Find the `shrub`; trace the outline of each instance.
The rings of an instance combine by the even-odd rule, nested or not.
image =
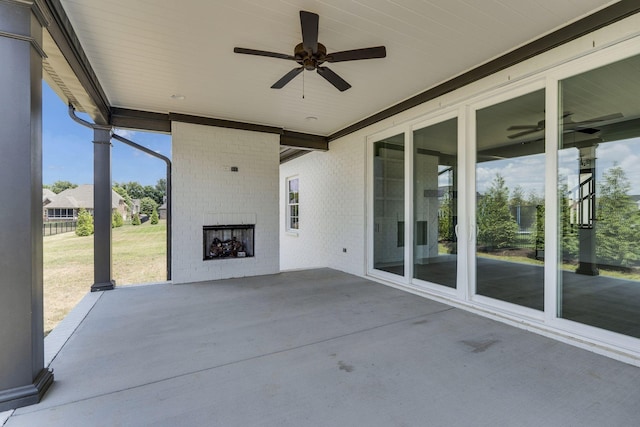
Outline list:
[[[115,211],[114,210],[112,217],[112,228],[122,227],[120,226],[122,226],[124,222],[122,216],[119,212]]]
[[[151,219],[150,220],[151,224],[158,224],[159,220],[159,218],[158,213],[156,209],[154,209],[151,215]]]
[[[132,225],[136,226],[141,224],[140,218],[138,213],[136,213],[135,215],[134,213],[131,224]]]
[[[76,231],[77,236],[91,236],[94,232],[93,218],[90,213],[83,208],[79,209]]]

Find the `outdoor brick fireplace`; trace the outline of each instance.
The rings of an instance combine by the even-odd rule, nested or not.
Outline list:
[[[248,258],[254,256],[254,238],[255,224],[239,224],[237,225],[215,225],[203,226],[203,260],[216,260],[238,258]]]

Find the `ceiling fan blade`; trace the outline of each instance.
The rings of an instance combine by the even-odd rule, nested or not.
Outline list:
[[[313,54],[317,53],[318,43],[318,36],[319,16],[314,13],[304,11],[300,11],[300,15],[301,27],[303,39],[303,47],[309,52]]]
[[[600,129],[588,128],[579,128],[574,130],[577,132],[578,132],[590,135],[600,132]]]
[[[317,73],[319,74],[333,85],[340,91],[345,91],[352,86],[344,80],[333,71],[326,67],[317,67]]]
[[[582,121],[575,123],[579,125],[585,123],[592,123],[611,120],[624,117],[623,114],[618,112],[619,113],[615,113]]]
[[[300,68],[295,68],[289,72],[271,86],[271,88],[276,89],[280,89],[283,87],[294,78],[301,72],[304,70],[304,67],[298,67]]]
[[[513,125],[508,128],[507,127],[507,131],[516,130],[536,130],[540,127],[537,125]]]
[[[511,139],[513,139],[530,134],[540,131],[542,131],[542,129],[538,129],[537,127],[534,129],[532,129],[521,132],[511,135],[507,136]]]
[[[296,59],[294,56],[283,54],[271,52],[252,49],[243,48],[239,47],[234,47],[234,53],[246,54],[251,55],[262,56],[282,59],[293,60],[295,61]]]
[[[357,60],[371,59],[378,58],[382,58],[386,57],[386,50],[385,46],[376,46],[378,47],[373,47],[337,52],[332,53],[327,55],[326,61],[332,63],[337,62]]]

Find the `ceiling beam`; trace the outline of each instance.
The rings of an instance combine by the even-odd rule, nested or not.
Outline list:
[[[296,132],[284,130],[282,134],[281,133],[280,144],[283,146],[305,150],[311,150],[328,151],[329,147],[328,137]]]
[[[281,128],[263,125],[234,121],[212,118],[174,113],[168,113],[168,120],[210,126],[235,129],[267,133],[272,133],[280,135],[280,145],[283,146],[305,150],[315,150],[328,151],[328,142],[327,138],[322,136],[285,130]]]
[[[142,129],[150,131],[171,133],[171,122],[169,119],[169,114],[156,113],[144,111],[127,109],[114,107],[115,108],[111,108],[111,120],[110,124],[115,127],[119,128]]]
[[[436,98],[460,88],[557,47],[592,32],[640,12],[640,2],[636,0],[622,0],[611,5],[514,50],[430,89],[334,133],[328,137],[329,141],[335,140]]]
[[[226,128],[268,133],[282,134],[283,130],[282,128],[256,124],[220,119],[198,116],[175,113],[169,113],[169,120],[187,123]]]

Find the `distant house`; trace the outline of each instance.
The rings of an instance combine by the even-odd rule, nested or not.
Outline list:
[[[57,196],[52,190],[48,189],[44,188],[46,189],[43,189],[43,196],[42,200],[43,202],[43,206],[45,206],[49,204],[53,199],[56,195]]]
[[[157,208],[159,219],[166,219],[167,217],[167,206],[166,202]]]
[[[141,199],[132,199],[131,202],[131,215],[140,214],[141,206]]]
[[[93,185],[86,184],[70,189],[65,190],[52,196],[47,197],[43,190],[44,221],[69,221],[76,220],[78,215],[78,211],[83,208],[93,215],[94,206],[93,191]],[[128,209],[124,198],[112,190],[112,210],[122,215],[123,219],[127,218]]]

